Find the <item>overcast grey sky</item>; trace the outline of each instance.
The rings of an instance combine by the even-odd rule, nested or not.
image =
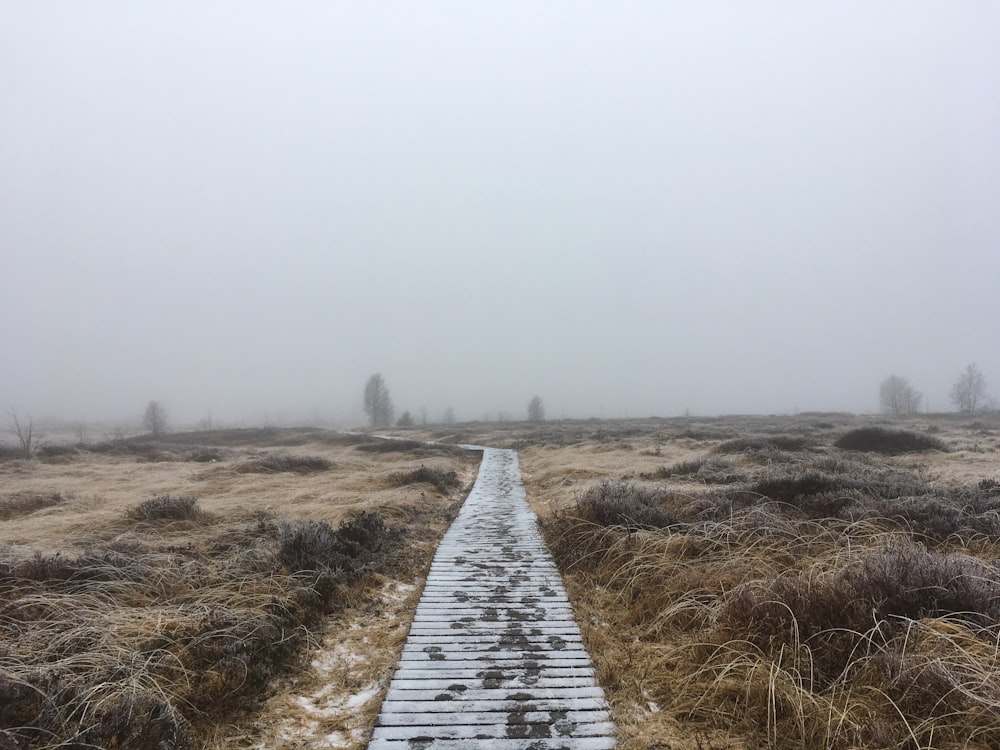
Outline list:
[[[542,395],[550,417],[630,416],[877,409],[877,384],[892,372],[907,376],[937,410],[948,409],[947,389],[973,360],[1000,394],[1000,3],[984,0],[591,2],[584,0],[447,2],[0,0],[0,405],[39,417],[137,420],[148,399],[161,399],[176,422],[332,419],[359,424],[364,380],[381,371],[398,408],[473,419],[502,411],[521,418],[531,395]]]

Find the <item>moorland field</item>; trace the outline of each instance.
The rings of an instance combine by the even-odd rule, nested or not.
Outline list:
[[[878,417],[818,413],[789,416],[466,424],[409,429],[401,442],[315,429],[222,430],[44,447],[29,461],[6,449],[0,456],[0,750],[47,748],[362,748],[397,657],[434,547],[471,485],[480,454],[449,446],[466,443],[518,448],[528,496],[563,575],[626,749],[1000,748],[1000,416],[924,416],[894,423]]]

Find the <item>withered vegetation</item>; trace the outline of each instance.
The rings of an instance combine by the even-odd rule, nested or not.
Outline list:
[[[434,467],[423,466],[419,468],[408,472],[398,472],[390,475],[390,479],[396,486],[404,486],[416,484],[428,484],[442,492],[447,492],[458,487],[461,483],[456,472]]]
[[[357,592],[394,580],[408,586],[425,570],[436,540],[456,510],[478,457],[464,452],[444,456],[419,493],[398,486],[397,476],[423,477],[424,468],[408,457],[352,459],[356,442],[318,431],[238,431],[163,436],[164,440],[120,440],[57,454],[61,461],[0,461],[6,495],[0,496],[0,519],[6,523],[0,543],[0,747],[4,750],[82,749],[177,750],[230,747],[223,738],[239,728],[245,738],[269,721],[259,713],[278,681],[307,667],[307,655],[330,620],[362,600],[368,609],[379,602]],[[147,499],[125,497],[143,487]],[[201,466],[207,453],[218,466]],[[80,494],[62,489],[76,483]]]
[[[1000,748],[1000,444],[993,429],[947,417],[899,425],[866,424],[864,419],[836,414],[755,420],[651,420],[629,424],[630,434],[599,442],[582,442],[570,450],[539,443],[521,453],[530,492],[543,518],[543,531],[562,570],[617,721],[621,748],[848,750],[852,748]],[[606,467],[588,482],[582,465]],[[617,442],[629,442],[630,450],[606,449]]]

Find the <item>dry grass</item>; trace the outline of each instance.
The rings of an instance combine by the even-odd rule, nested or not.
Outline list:
[[[402,644],[382,617],[403,613],[397,598],[372,595],[372,591],[413,590],[473,474],[478,457],[464,452],[436,453],[440,471],[453,478],[445,492],[433,484],[400,487],[391,477],[421,470],[420,458],[404,454],[364,454],[355,441],[316,431],[248,431],[228,431],[214,445],[211,434],[172,436],[166,442],[122,441],[114,448],[80,449],[53,459],[0,461],[4,523],[0,555],[0,748],[16,750],[67,748],[169,749],[255,747],[280,734],[275,727],[296,718],[286,704],[279,716],[268,697],[293,690],[290,675],[310,673],[311,662],[325,662],[330,652],[355,660],[344,648],[365,645],[337,630],[334,624],[368,618],[380,622],[369,630],[387,650],[377,658],[361,655],[370,665],[363,691],[375,706]],[[330,689],[308,705],[341,705],[338,721],[352,726],[341,746],[362,748],[374,707]],[[282,459],[273,473],[246,473],[243,467],[261,457]],[[295,747],[325,747],[323,736],[296,738]],[[296,457],[305,459],[320,472],[294,469]],[[359,690],[355,681],[344,679],[342,691]],[[305,717],[307,700],[292,701]]]
[[[517,447],[529,494],[560,565],[616,719],[622,750],[852,749],[857,748],[1000,748],[1000,420],[952,418],[914,419],[900,426],[838,413],[792,417],[476,424],[407,433],[418,439]],[[450,471],[466,486],[472,476],[472,461],[448,448],[316,431],[241,430],[210,433],[204,446],[182,435],[0,463],[4,533],[3,609],[0,685],[14,722],[42,715],[56,727],[100,726],[102,746],[239,748],[361,746],[405,634],[405,612],[416,596],[414,571],[424,566],[458,499]],[[940,440],[935,450],[890,455],[837,448],[839,437],[865,427],[891,428]],[[240,469],[262,455],[319,457],[331,463],[319,472],[246,473]],[[165,496],[199,498],[187,517],[137,518],[140,502]],[[149,716],[147,737],[136,739],[126,716]],[[62,737],[39,737],[28,747],[70,747]],[[25,660],[37,650],[43,666]]]
[[[579,443],[559,446],[523,435],[521,460],[530,497],[543,518],[544,532],[564,573],[590,649],[613,708],[623,749],[777,748],[803,750],[869,748],[993,748],[1000,746],[1000,445],[996,423],[969,425],[956,418],[907,423],[905,432],[933,436],[935,451],[894,456],[847,451],[835,446],[837,438],[869,423],[841,414],[755,420],[652,420],[625,425],[620,436],[607,424],[601,440],[585,439],[590,426],[581,426]]]

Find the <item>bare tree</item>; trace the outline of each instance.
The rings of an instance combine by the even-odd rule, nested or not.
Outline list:
[[[879,394],[880,404],[883,411],[897,417],[915,414],[918,410],[923,397],[921,393],[916,390],[904,376],[892,375],[880,384]]]
[[[29,414],[26,422],[22,422],[14,408],[10,409],[11,423],[11,427],[17,438],[19,445],[19,450],[22,458],[27,459],[31,459],[40,446],[38,439],[34,436],[33,421]]]
[[[543,421],[545,418],[545,409],[542,399],[536,395],[530,401],[528,407],[528,417],[530,421]]]
[[[89,441],[90,434],[89,431],[88,426],[85,420],[81,420],[73,425],[73,430],[76,437],[78,445],[86,445]]]
[[[364,410],[370,420],[371,425],[375,427],[388,426],[392,421],[394,410],[389,391],[381,374],[376,373],[369,378],[365,387],[363,401]]]
[[[167,413],[165,409],[159,402],[154,400],[149,402],[144,412],[142,422],[143,426],[155,437],[161,436],[167,432],[168,426]]]
[[[949,392],[949,396],[960,412],[968,414],[973,413],[988,401],[987,389],[987,382],[975,363],[970,363]]]
[[[453,424],[456,420],[454,411],[452,407],[448,406],[443,413],[442,420],[444,424]]]

